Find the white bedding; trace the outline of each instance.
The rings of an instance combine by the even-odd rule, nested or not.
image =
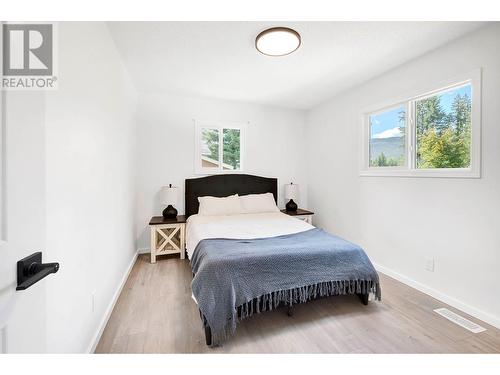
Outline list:
[[[186,230],[186,245],[188,259],[193,252],[199,242],[204,239],[215,238],[244,239],[263,238],[296,233],[308,230],[315,227],[307,223],[280,212],[275,213],[242,214],[221,216],[207,216],[193,215],[188,218]]]

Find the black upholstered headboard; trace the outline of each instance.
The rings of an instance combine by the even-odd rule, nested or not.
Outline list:
[[[198,213],[199,204],[198,197],[205,196],[224,197],[235,194],[243,195],[264,193],[271,192],[274,196],[275,201],[277,202],[277,179],[243,174],[221,174],[185,180],[185,213],[186,217]]]

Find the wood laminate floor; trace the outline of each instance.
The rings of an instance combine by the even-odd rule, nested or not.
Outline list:
[[[191,272],[188,260],[181,260],[177,257],[159,258],[156,264],[150,264],[148,255],[140,255],[116,304],[95,353],[500,353],[500,330],[494,328],[387,276],[380,274],[382,287],[382,302],[371,302],[364,307],[356,296],[331,297],[296,306],[294,316],[288,317],[284,308],[256,315],[239,323],[235,336],[218,348],[208,348],[204,342],[204,336],[197,306],[191,298]],[[436,314],[432,309],[446,307],[487,328],[485,332],[474,334]]]

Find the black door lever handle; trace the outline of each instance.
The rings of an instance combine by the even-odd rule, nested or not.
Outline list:
[[[28,288],[37,282],[41,280],[47,276],[52,273],[56,273],[59,269],[59,263],[42,263],[42,252],[37,252],[17,262],[17,286],[16,290],[24,290]]]

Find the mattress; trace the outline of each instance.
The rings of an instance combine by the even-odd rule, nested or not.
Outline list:
[[[224,238],[227,239],[248,239],[265,238],[297,233],[309,230],[315,227],[303,221],[280,212],[273,213],[243,214],[219,216],[202,216],[197,214],[189,217],[187,221],[186,232],[186,245],[187,255],[189,259],[194,250],[199,242],[204,239]]]

